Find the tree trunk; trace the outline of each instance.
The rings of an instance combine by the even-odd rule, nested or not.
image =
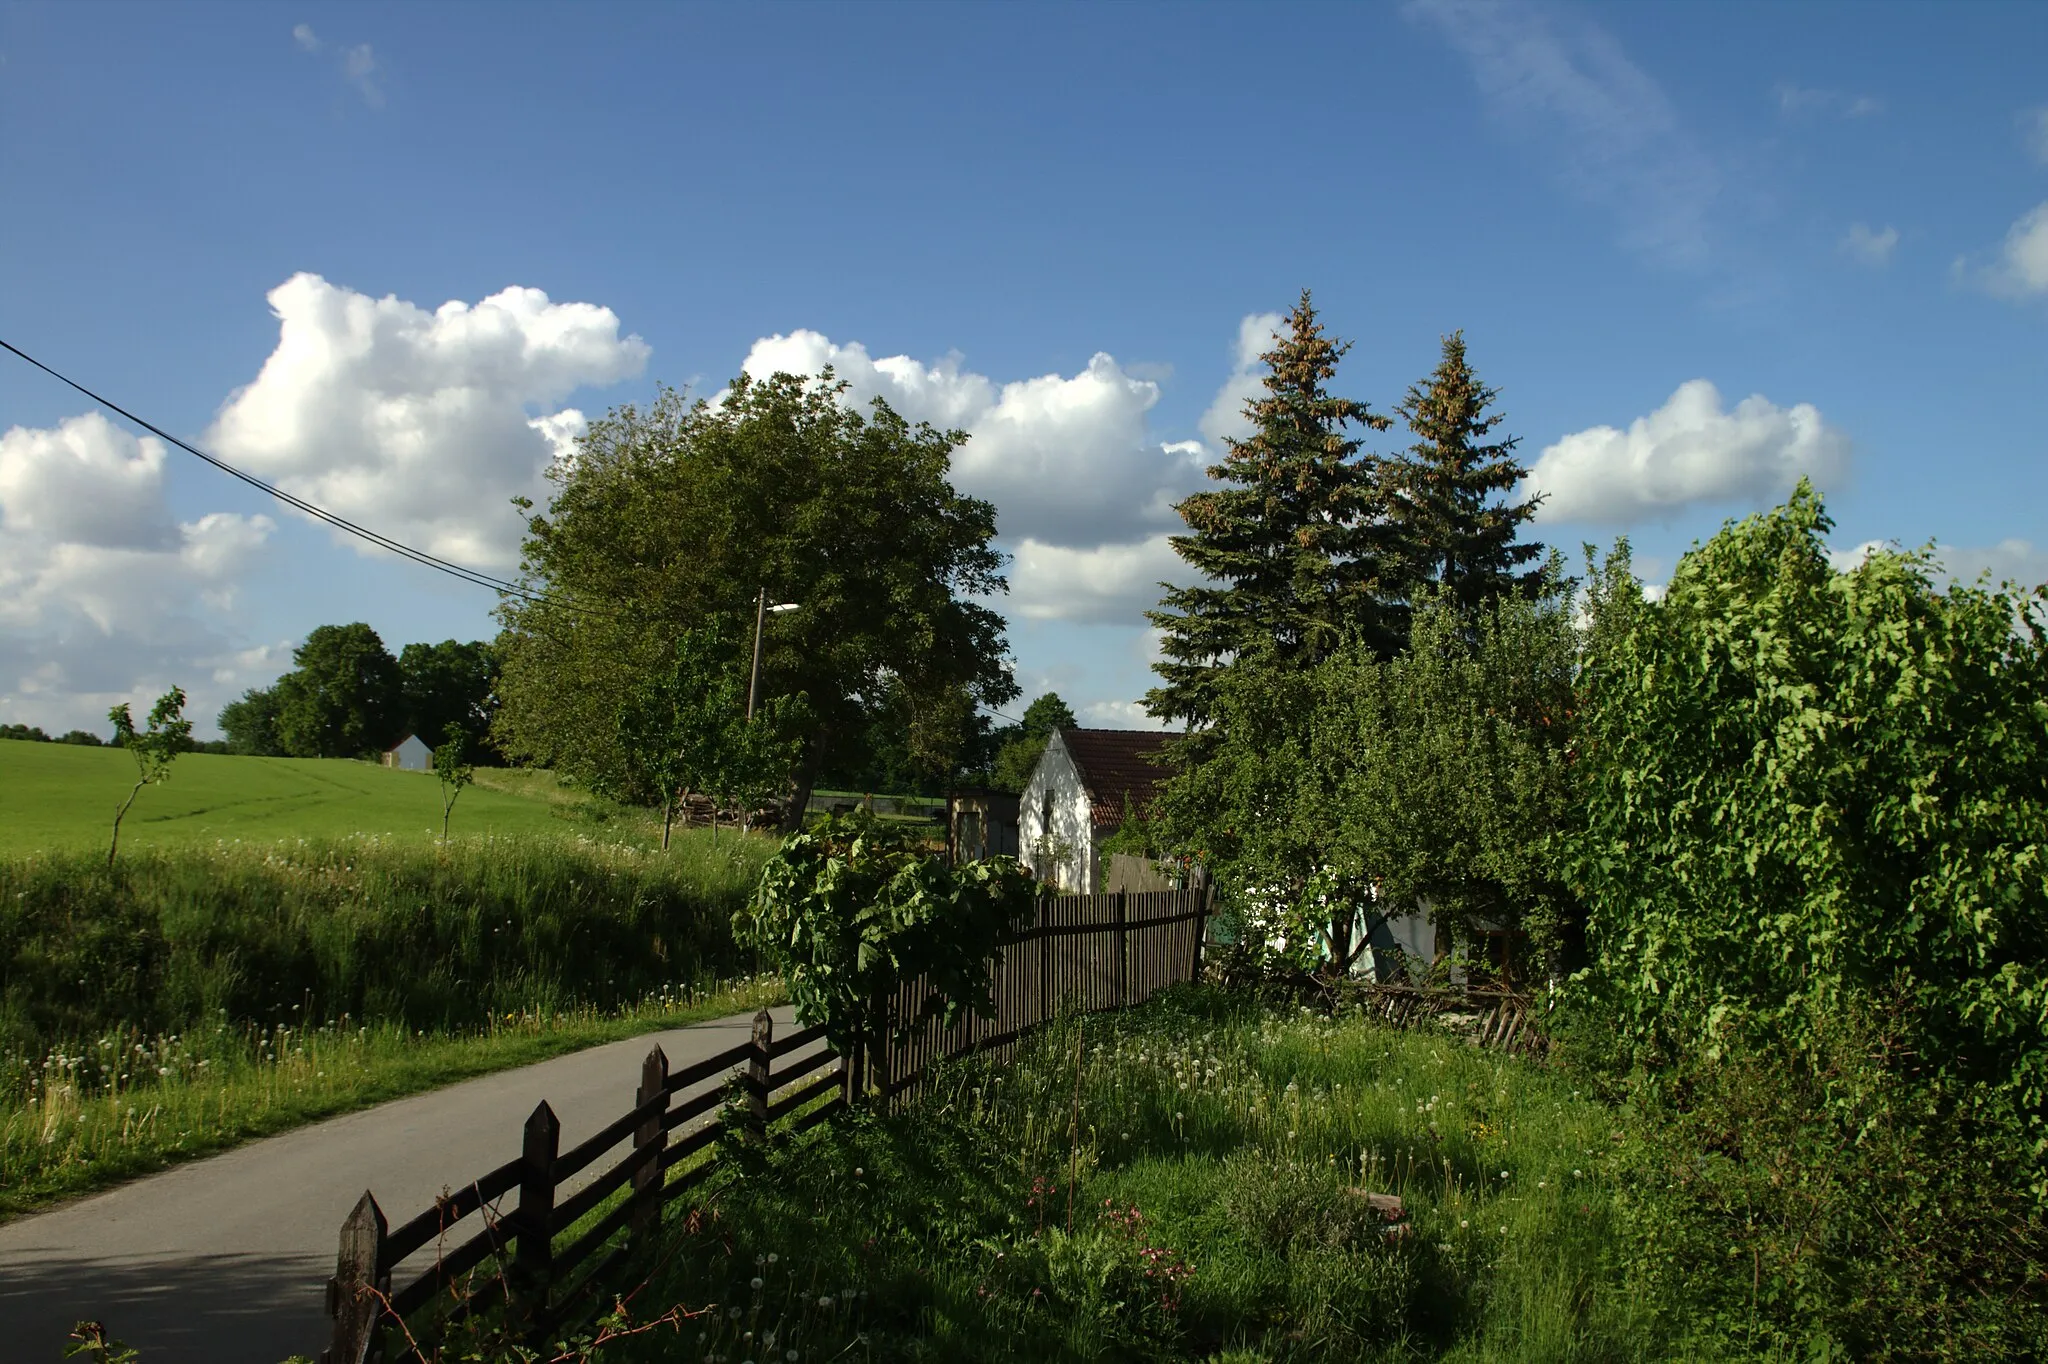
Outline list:
[[[135,798],[146,783],[142,781],[137,783],[126,800],[118,808],[113,822],[112,837],[107,864],[109,870],[113,867],[118,846],[119,831],[122,821]]]
[[[801,831],[804,816],[816,779],[821,759],[817,756],[818,742],[815,737],[804,747],[804,752],[790,783],[779,830],[784,836]]]

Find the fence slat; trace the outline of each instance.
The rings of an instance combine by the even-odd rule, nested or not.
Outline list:
[[[519,1204],[515,1215],[517,1240],[514,1264],[514,1294],[520,1316],[530,1332],[546,1320],[552,1276],[552,1222],[555,1188],[552,1172],[559,1152],[560,1122],[545,1100],[531,1114],[525,1126]]]
[[[643,1107],[658,1097],[660,1105],[654,1115],[640,1125],[635,1133],[635,1154],[651,1152],[651,1158],[644,1158],[635,1171],[631,1243],[638,1249],[646,1249],[659,1229],[662,1205],[659,1193],[663,1163],[660,1157],[668,1135],[661,1110],[668,1104],[668,1061],[663,1049],[656,1044],[643,1063],[642,1076],[637,1094]]]
[[[365,1364],[376,1357],[376,1339],[383,1306],[375,1294],[388,1290],[383,1252],[386,1229],[386,1219],[371,1193],[367,1189],[341,1228],[336,1273],[329,1286],[329,1314],[335,1319],[330,1347],[323,1355],[323,1364]]]

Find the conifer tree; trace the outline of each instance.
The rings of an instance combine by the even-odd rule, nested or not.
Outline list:
[[[1480,382],[1468,363],[1462,331],[1443,338],[1441,363],[1422,385],[1412,386],[1397,409],[1418,439],[1395,469],[1397,512],[1417,579],[1449,592],[1464,612],[1510,592],[1533,593],[1541,582],[1540,543],[1517,541],[1518,533],[1536,512],[1537,499],[1510,505],[1496,500],[1514,490],[1528,470],[1515,458],[1516,437],[1493,438],[1504,414],[1489,410],[1498,392]]]
[[[1261,357],[1267,368],[1263,394],[1248,401],[1244,412],[1256,425],[1250,437],[1226,440],[1225,458],[1207,473],[1224,486],[1194,493],[1176,507],[1189,531],[1171,539],[1176,552],[1207,581],[1168,591],[1148,619],[1163,632],[1160,686],[1146,696],[1147,710],[1198,729],[1214,721],[1217,680],[1224,667],[1245,662],[1310,668],[1353,633],[1384,654],[1399,648],[1402,586],[1378,457],[1365,453],[1355,428],[1385,431],[1392,422],[1361,401],[1333,396],[1327,389],[1348,346],[1324,335],[1306,290],[1270,350]]]

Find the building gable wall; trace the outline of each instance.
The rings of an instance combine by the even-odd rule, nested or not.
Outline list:
[[[1066,890],[1087,893],[1095,891],[1096,867],[1095,831],[1091,813],[1091,799],[1080,773],[1058,731],[1054,733],[1028,781],[1020,801],[1018,829],[1021,861],[1043,881],[1054,882]]]

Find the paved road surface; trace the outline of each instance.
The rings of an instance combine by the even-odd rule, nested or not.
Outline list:
[[[751,1016],[736,1017],[607,1045],[353,1113],[198,1161],[46,1213],[0,1225],[0,1360],[7,1364],[56,1364],[75,1320],[98,1317],[115,1336],[142,1350],[142,1364],[275,1364],[297,1352],[317,1357],[325,1342],[324,1290],[333,1269],[339,1225],[366,1187],[372,1189],[393,1225],[423,1209],[445,1188],[468,1181],[518,1155],[525,1116],[545,1098],[561,1118],[564,1150],[631,1107],[643,1056],[658,1041],[676,1069],[748,1039]],[[795,1026],[787,1007],[773,1011],[778,1033]]]

